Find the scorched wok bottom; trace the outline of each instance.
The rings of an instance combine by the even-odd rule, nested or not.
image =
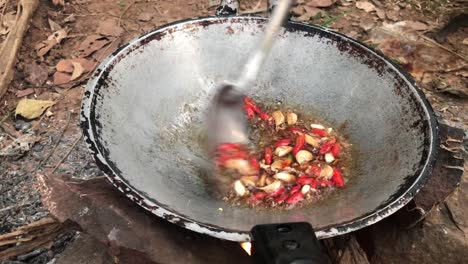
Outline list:
[[[209,160],[202,148],[200,137],[205,134],[204,118],[216,84],[237,77],[235,70],[242,64],[246,54],[259,41],[267,19],[244,17],[216,18],[211,17],[182,21],[165,26],[136,39],[121,48],[99,66],[87,87],[82,106],[82,125],[87,143],[100,167],[116,187],[141,206],[158,216],[189,229],[224,239],[239,241],[250,241],[249,231],[257,224],[297,222],[304,221],[312,224],[319,239],[346,233],[374,223],[390,215],[411,200],[429,177],[435,159],[438,134],[437,126],[432,109],[414,82],[400,69],[380,54],[354,40],[320,27],[289,22],[280,34],[252,95],[269,100],[280,100],[286,105],[297,105],[299,112],[309,113],[318,110],[317,115],[335,124],[346,124],[344,132],[359,149],[358,160],[352,182],[314,206],[281,212],[258,211],[254,209],[233,207],[209,195],[200,176],[209,166]]]

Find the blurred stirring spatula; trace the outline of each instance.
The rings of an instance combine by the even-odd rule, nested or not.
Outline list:
[[[243,109],[244,102],[243,101],[246,91],[254,85],[261,68],[271,50],[274,41],[282,25],[289,13],[293,0],[281,0],[278,5],[274,8],[273,13],[268,23],[264,37],[259,46],[248,60],[243,69],[236,83],[230,83],[226,81],[217,88],[217,93],[212,101],[213,107],[208,116],[208,136],[209,144],[212,149],[222,143],[235,143],[248,144],[247,125],[246,118]]]

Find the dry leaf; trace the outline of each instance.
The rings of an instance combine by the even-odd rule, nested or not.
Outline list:
[[[117,25],[117,21],[114,19],[109,19],[102,21],[99,25],[97,32],[98,33],[105,36],[112,36],[116,37],[120,36],[123,32],[123,29]]]
[[[46,101],[30,99],[23,99],[21,100],[20,100],[16,108],[15,115],[19,115],[27,119],[34,119],[41,116],[47,108],[48,108],[54,105],[56,103],[53,101]]]
[[[366,12],[370,12],[376,10],[376,9],[375,5],[369,2],[365,1],[359,1],[355,3],[357,8],[365,11]]]
[[[79,45],[78,49],[83,57],[86,57],[105,46],[111,41],[107,38],[103,36],[99,35],[90,35]]]
[[[80,63],[76,62],[72,62],[72,64],[74,68],[73,73],[72,73],[70,81],[72,81],[76,79],[82,75],[84,71],[84,69],[82,65]]]
[[[101,61],[105,58],[109,56],[116,50],[117,50],[120,44],[121,40],[120,38],[115,38],[110,44],[104,48],[101,49],[93,54],[93,59],[94,57],[96,61]]]
[[[324,14],[325,12],[321,9],[315,7],[305,6],[304,7],[305,11],[306,9],[306,13],[312,17],[314,17],[318,14],[320,13]]]
[[[57,45],[58,44],[63,40],[63,39],[67,37],[68,33],[66,29],[61,29],[57,31],[56,31],[48,37],[48,40],[55,40]]]
[[[64,59],[60,60],[56,66],[56,70],[60,72],[72,73],[74,71],[73,62],[79,63],[83,68],[84,72],[88,72],[93,71],[96,65],[95,61],[88,60],[84,58],[77,58],[73,59]]]
[[[140,21],[145,22],[150,21],[153,17],[152,13],[146,12],[142,13],[136,18]]]
[[[19,98],[22,97],[27,96],[34,93],[35,92],[33,88],[28,88],[23,90],[19,90],[16,92],[16,96]]]
[[[305,4],[312,7],[327,7],[331,6],[334,2],[335,1],[329,0],[313,0]]]
[[[461,42],[465,45],[468,45],[468,38],[466,38]]]
[[[53,78],[53,83],[56,85],[61,85],[69,83],[71,79],[71,75],[66,73],[58,72],[58,71],[54,73]]]
[[[46,40],[39,43],[35,46],[36,53],[41,57],[48,53],[56,44],[57,43],[53,40]]]
[[[68,34],[67,29],[61,29],[57,31],[56,31],[49,36],[48,39],[39,43],[35,46],[35,49],[38,55],[42,57],[43,56],[49,52],[54,46],[60,43],[65,38],[66,38]]]
[[[52,3],[56,6],[61,5],[59,6],[64,6],[65,2],[65,0],[52,0]]]
[[[49,18],[48,20],[49,24],[50,27],[53,32],[57,31],[62,29],[62,27],[57,23]]]
[[[304,14],[305,12],[304,6],[300,5],[298,6],[297,6],[291,9],[292,14],[298,16],[300,16]]]

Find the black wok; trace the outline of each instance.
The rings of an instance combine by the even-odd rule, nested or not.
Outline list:
[[[344,132],[355,146],[356,165],[345,188],[312,206],[281,212],[257,211],[253,209],[232,207],[210,195],[203,179],[210,164],[203,146],[205,131],[204,118],[216,84],[237,78],[237,70],[261,36],[266,19],[247,17],[216,18],[212,17],[181,21],[156,30],[132,41],[117,51],[97,69],[87,88],[82,107],[82,125],[87,143],[97,162],[115,186],[138,204],[158,216],[189,229],[220,238],[237,241],[249,241],[251,228],[258,224],[308,221],[313,225],[319,238],[329,237],[353,231],[374,223],[388,216],[406,204],[420,189],[431,173],[436,154],[438,131],[433,111],[413,80],[387,58],[354,40],[320,27],[289,22],[276,43],[251,96],[265,100],[278,100],[287,105],[297,106],[301,112],[315,112],[336,126],[344,126]]]

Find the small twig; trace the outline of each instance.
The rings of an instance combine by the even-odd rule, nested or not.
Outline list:
[[[422,34],[420,34],[420,37],[429,42],[437,46],[454,55],[464,60],[465,62],[468,61],[468,58],[464,57],[463,55],[459,54],[452,50],[438,43],[432,39]]]
[[[77,138],[73,144],[64,156],[56,165],[52,171],[51,174],[53,174],[65,160],[70,154],[76,146],[77,144],[81,139],[83,135],[81,134],[79,138]]]
[[[56,143],[50,153],[42,160],[39,163],[35,170],[34,175],[35,175],[42,165],[43,164],[48,161],[48,159],[52,156],[62,139],[64,134],[68,128],[71,121],[71,113],[70,115],[69,113],[68,118],[66,125],[62,131]]]
[[[14,209],[15,209],[31,204],[31,202],[27,202],[25,203],[13,205],[0,209],[0,213]]]
[[[463,173],[464,169],[462,166],[455,166],[445,165],[442,167],[446,168],[451,169],[461,170]]]

